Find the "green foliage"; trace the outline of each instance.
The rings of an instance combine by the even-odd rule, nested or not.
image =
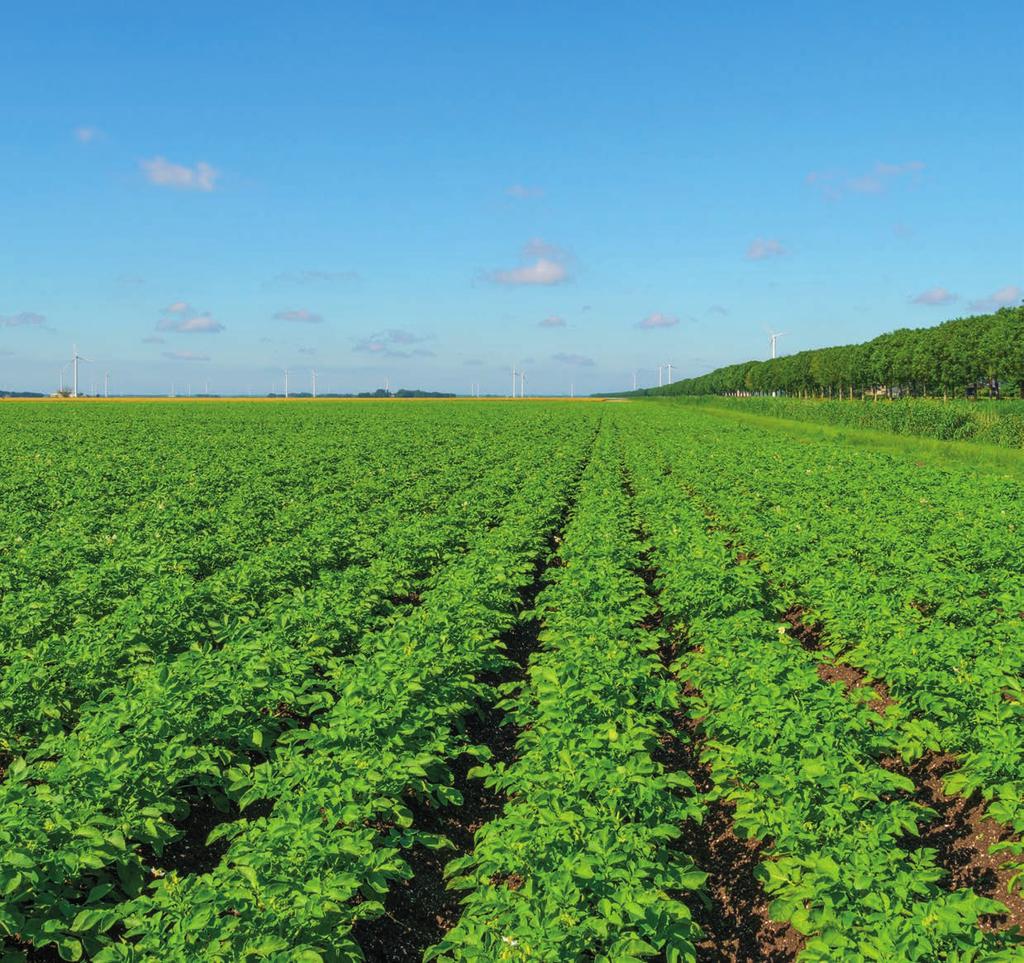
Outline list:
[[[720,368],[699,377],[679,380],[661,388],[645,389],[634,394],[653,396],[786,393],[791,395],[826,394],[830,397],[845,397],[881,386],[890,390],[895,387],[916,394],[962,394],[968,386],[1001,382],[1024,398],[1024,307],[1008,307],[991,314],[955,319],[933,328],[897,330],[861,344],[805,351],[765,361],[751,361]]]
[[[851,403],[846,401],[763,397],[687,399],[690,404],[703,404],[735,412],[866,430],[952,441],[963,441],[1024,450],[1024,404],[1017,401],[990,401],[940,400],[917,398],[888,401]]]

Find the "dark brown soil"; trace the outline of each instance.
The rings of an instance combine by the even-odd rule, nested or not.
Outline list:
[[[800,606],[793,606],[782,615],[782,619],[790,625],[787,633],[809,651],[820,651],[824,646],[821,640],[823,628],[820,624],[805,622],[806,610]]]
[[[445,888],[444,868],[451,859],[472,851],[475,832],[488,821],[500,815],[504,800],[484,787],[482,780],[467,778],[466,772],[477,763],[475,758],[464,755],[453,763],[454,785],[463,795],[463,804],[459,806],[435,807],[427,801],[408,800],[417,829],[447,837],[455,847],[438,850],[417,846],[403,854],[414,873],[411,879],[394,883],[387,896],[385,916],[359,923],[352,933],[371,963],[419,963],[426,948],[438,942],[458,920],[460,913],[459,894]]]
[[[369,963],[420,963],[427,948],[437,943],[457,922],[461,912],[459,892],[447,890],[443,870],[449,861],[473,851],[475,833],[486,823],[501,815],[505,801],[503,796],[485,787],[483,781],[466,775],[478,763],[475,757],[462,755],[452,763],[453,784],[463,797],[462,805],[438,807],[427,800],[407,798],[416,829],[446,837],[455,847],[435,850],[416,845],[404,855],[414,874],[410,879],[394,883],[385,898],[385,913],[377,919],[362,921],[352,930]],[[510,764],[514,759],[519,729],[505,718],[502,712],[490,706],[485,711],[466,717],[461,723],[470,744],[488,746],[495,760]],[[531,653],[537,648],[540,625],[536,618],[519,619],[504,638],[505,652],[512,663],[499,672],[485,674],[480,681],[493,686],[523,680]],[[532,583],[522,592],[521,611],[530,613],[545,583],[544,571],[558,560],[555,555],[565,520],[564,516],[548,544],[549,557],[538,561]]]
[[[958,768],[955,755],[930,753],[910,767],[897,760],[886,760],[885,765],[907,776],[918,786],[914,798],[938,812],[936,819],[923,826],[920,839],[909,840],[910,844],[936,849],[936,862],[950,873],[944,885],[951,890],[971,888],[980,895],[1002,902],[1008,909],[1007,913],[982,917],[981,928],[992,931],[1009,929],[1014,926],[1024,927],[1024,901],[1018,893],[1008,895],[1006,886],[1012,872],[1000,867],[1006,859],[1005,853],[989,854],[988,849],[996,843],[1016,838],[1010,831],[985,816],[986,802],[977,792],[972,797],[946,795],[942,787],[942,777]]]
[[[711,906],[688,894],[687,901],[695,920],[705,934],[697,946],[698,960],[719,963],[745,963],[749,961],[769,961],[775,963],[794,960],[804,945],[802,936],[787,924],[771,921],[769,914],[770,899],[752,873],[766,856],[767,842],[737,837],[732,827],[732,805],[721,801],[710,803],[703,823],[688,822],[682,826],[683,835],[673,844],[693,859],[699,868],[708,873],[707,887]],[[678,738],[672,732],[665,736],[656,758],[668,769],[689,772],[700,794],[705,794],[714,787],[709,769],[700,759],[702,735],[698,721],[688,718],[684,710],[678,710],[673,720]]]
[[[856,667],[841,663],[820,663],[817,667],[819,678],[826,683],[841,682],[848,694],[855,690],[867,686],[866,673]],[[874,696],[869,704],[870,708],[882,715],[889,706],[896,704],[896,700],[892,699],[886,686],[882,683],[877,681],[869,685],[874,690]]]

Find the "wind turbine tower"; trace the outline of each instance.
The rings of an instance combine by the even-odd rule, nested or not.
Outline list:
[[[312,396],[315,401],[317,394],[317,374],[316,369],[311,369],[312,381]]]
[[[776,360],[777,354],[777,340],[788,333],[784,332],[777,333],[769,331],[771,358]]]
[[[88,359],[78,354],[76,345],[73,345],[73,355],[72,359],[73,377],[73,381],[72,398],[78,398],[78,376],[79,362],[91,363]]]

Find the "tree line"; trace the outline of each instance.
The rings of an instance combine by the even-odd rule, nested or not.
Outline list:
[[[1024,395],[1024,307],[1008,307],[991,314],[953,319],[932,328],[896,330],[863,343],[809,350],[769,360],[749,361],[720,368],[701,376],[679,380],[661,388],[644,389],[626,394],[645,395],[783,394],[804,397],[850,398],[881,395],[938,397]]]

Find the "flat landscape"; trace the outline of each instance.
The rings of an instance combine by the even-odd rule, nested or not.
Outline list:
[[[963,453],[936,462],[904,437],[902,454],[853,437],[824,438],[781,418],[756,423],[723,407],[675,401],[523,401],[3,403],[0,416],[0,953],[5,961],[704,960],[1020,960],[1024,855],[1024,483],[1021,474]]]

